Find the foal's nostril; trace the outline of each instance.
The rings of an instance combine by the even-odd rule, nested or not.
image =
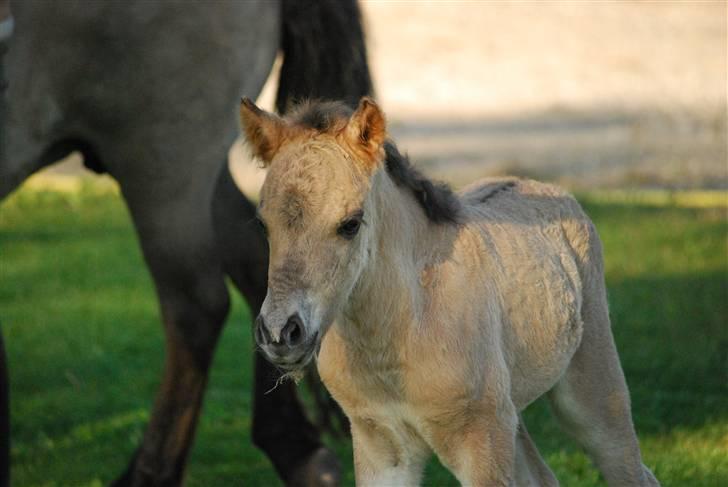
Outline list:
[[[288,320],[281,333],[281,339],[288,347],[294,347],[301,343],[303,340],[304,331],[302,322],[298,314],[293,314]]]
[[[278,340],[274,340],[269,331],[261,314],[255,319],[255,328],[254,333],[257,344],[261,346],[272,346],[277,349],[281,347],[293,348],[303,342],[304,332],[303,323],[298,315],[294,313],[287,321],[285,326],[281,331],[280,336]]]
[[[268,331],[263,318],[260,314],[255,321],[255,336],[256,342],[260,345],[266,345],[270,343],[272,339]]]

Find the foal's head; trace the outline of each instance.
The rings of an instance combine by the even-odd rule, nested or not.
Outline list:
[[[457,199],[445,188],[439,187],[417,173],[386,139],[385,119],[378,106],[370,98],[363,98],[355,112],[340,103],[314,103],[301,105],[292,115],[282,118],[261,110],[246,98],[241,105],[242,124],[252,150],[269,169],[261,191],[258,217],[268,236],[270,251],[268,292],[256,324],[256,340],[271,361],[288,370],[298,369],[310,360],[321,338],[345,304],[376,246],[378,224],[375,203],[375,175],[386,165],[387,173],[397,185],[408,187],[429,218],[436,222],[454,220],[457,212]]]
[[[384,157],[385,124],[383,115],[373,100],[364,98],[353,113],[344,105],[329,103],[302,106],[290,116],[283,119],[259,109],[246,98],[241,105],[242,124],[252,150],[270,170],[261,190],[258,217],[268,236],[270,251],[268,293],[256,322],[256,340],[271,361],[284,369],[298,369],[310,360],[321,338],[351,291],[367,261],[367,253],[372,237],[367,224],[370,204],[367,197],[371,179]]]

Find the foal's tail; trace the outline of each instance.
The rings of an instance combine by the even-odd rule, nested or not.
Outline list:
[[[282,114],[296,102],[307,98],[338,100],[344,101],[355,108],[361,97],[372,94],[372,84],[368,64],[360,11],[356,0],[320,0],[314,1],[284,0],[282,4],[282,32],[281,45],[283,59],[276,102],[276,109]]]

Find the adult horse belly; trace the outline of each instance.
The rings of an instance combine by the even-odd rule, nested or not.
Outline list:
[[[510,368],[512,397],[514,403],[520,410],[547,391],[556,383],[563,373],[580,342],[582,330],[581,309],[581,283],[576,265],[570,252],[566,248],[551,242],[541,242],[539,251],[522,257],[516,264],[517,268],[507,281],[504,299],[506,311],[504,319],[504,339],[508,364]]]

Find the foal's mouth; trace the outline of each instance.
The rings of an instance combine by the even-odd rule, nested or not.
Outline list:
[[[303,369],[311,360],[313,356],[313,352],[307,352],[301,357],[295,361],[291,362],[275,362],[275,365],[280,369],[285,372],[292,372]]]
[[[306,349],[303,353],[292,360],[285,355],[270,354],[266,353],[269,360],[279,369],[284,372],[293,372],[301,370],[307,366],[318,352],[320,345],[319,334],[317,333],[303,345]]]

